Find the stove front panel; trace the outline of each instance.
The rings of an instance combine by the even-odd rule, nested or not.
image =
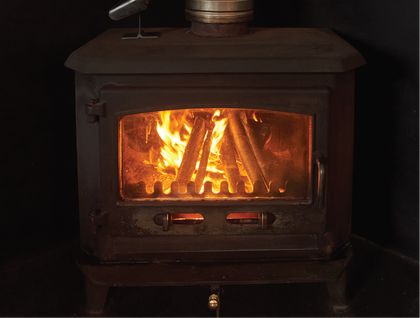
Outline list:
[[[197,38],[181,29],[163,29],[161,38],[150,41],[124,41],[120,39],[122,30],[110,30],[73,53],[65,64],[76,71],[76,102],[81,243],[84,249],[101,261],[128,262],[149,259],[176,260],[174,252],[204,260],[225,258],[230,260],[242,257],[327,257],[349,242],[351,226],[354,90],[354,69],[364,64],[361,54],[329,30],[293,29],[256,29],[246,36],[229,39],[215,39]],[[205,126],[205,135],[198,133],[198,147],[189,156],[186,144],[176,164],[169,163],[167,153],[162,154],[166,137],[156,137],[154,127],[137,123],[152,114],[162,127],[166,112],[171,112],[168,119],[189,113],[181,122],[180,139],[189,145],[196,118],[202,118],[199,131]],[[214,150],[212,138],[208,157],[203,154],[205,141],[212,124],[230,116],[226,110],[239,120],[241,134],[235,134],[226,126],[233,150],[230,166],[222,148]],[[250,141],[248,152],[234,137],[243,136],[250,140],[246,128],[254,126],[258,136],[256,149]],[[258,160],[259,152],[275,156],[267,177],[260,164],[271,160]],[[278,131],[279,138],[266,141],[262,126],[269,124],[271,137]],[[288,141],[299,138],[304,148],[296,149]],[[289,131],[284,128],[293,121],[287,118],[297,119]],[[188,162],[186,171],[182,166],[184,156]],[[225,110],[225,114],[215,115],[217,110]],[[183,131],[186,123],[192,132]],[[298,130],[294,124],[304,122]],[[199,165],[203,157],[207,164]]]
[[[98,242],[107,248],[96,248],[96,255],[104,260],[144,259],[146,253],[166,257],[175,253],[195,253],[221,256],[228,259],[235,252],[285,253],[291,256],[306,250],[316,256],[319,246],[319,235],[326,233],[326,209],[319,206],[316,159],[322,154],[327,156],[328,113],[330,90],[326,88],[204,88],[149,88],[115,85],[107,85],[101,89],[99,99],[104,108],[104,113],[97,124],[99,138],[100,211],[99,215],[90,215],[91,221],[99,230],[101,237]],[[220,172],[215,174],[207,168],[201,187],[195,187],[195,181],[203,150],[193,160],[195,168],[191,179],[183,185],[174,186],[176,179],[167,186],[159,179],[163,174],[149,182],[150,176],[142,173],[134,174],[128,163],[134,161],[137,168],[158,170],[159,159],[170,178],[176,178],[177,168],[165,167],[162,151],[167,145],[156,130],[159,124],[162,128],[164,116],[183,118],[180,135],[191,135],[197,120],[204,121],[206,129],[217,129],[211,123],[236,116],[244,128],[244,121],[261,128],[265,122],[270,129],[269,137],[265,136],[259,150],[268,150],[276,156],[276,166],[266,189],[264,183],[259,181],[253,183],[245,167],[240,168],[243,158],[234,140],[235,155],[240,181],[233,185],[229,183],[229,176],[223,169],[223,159],[218,156]],[[205,178],[215,175],[220,183],[205,182]],[[225,121],[225,129],[233,140],[234,132]],[[222,239],[225,245],[215,249],[215,242]],[[155,145],[160,145],[159,151],[153,151]],[[282,162],[288,169],[280,170]],[[193,239],[200,247],[190,244]],[[186,123],[194,127],[185,128]],[[150,121],[151,125],[142,125]],[[202,142],[204,148],[206,136]]]

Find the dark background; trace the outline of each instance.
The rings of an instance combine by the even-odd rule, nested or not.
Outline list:
[[[0,217],[1,231],[2,261],[11,262],[36,254],[78,237],[78,208],[74,92],[74,72],[62,66],[70,53],[107,29],[118,27],[136,27],[137,18],[133,17],[117,22],[108,19],[108,11],[118,0],[16,0],[3,3],[0,12],[2,27],[0,47],[1,132],[2,140],[1,162],[2,180],[1,192],[3,196]],[[419,4],[417,0],[396,1],[392,0],[255,0],[255,18],[249,25],[253,27],[327,27],[335,31],[363,54],[368,64],[357,70],[356,79],[353,232],[384,247],[418,260],[419,245],[418,192],[418,145],[418,86],[418,26]],[[184,0],[153,0],[143,15],[143,25],[147,27],[188,27],[189,23],[184,18]]]

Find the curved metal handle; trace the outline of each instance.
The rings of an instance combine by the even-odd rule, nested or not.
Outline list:
[[[318,200],[318,206],[320,209],[324,208],[325,195],[326,175],[326,168],[324,158],[321,154],[318,154],[318,158],[317,156],[316,161],[318,168],[318,190],[317,194]]]

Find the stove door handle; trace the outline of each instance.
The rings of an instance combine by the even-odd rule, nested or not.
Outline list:
[[[318,201],[318,205],[319,209],[323,209],[324,207],[325,196],[326,180],[326,169],[325,160],[322,154],[317,154],[316,162],[318,167],[318,189],[317,193]]]

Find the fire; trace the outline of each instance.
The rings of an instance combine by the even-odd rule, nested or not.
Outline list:
[[[311,139],[310,116],[251,109],[240,109],[191,108],[174,110],[150,112],[121,116],[120,121],[120,177],[121,193],[123,197],[139,199],[172,198],[227,198],[292,196],[295,192],[304,197],[307,192],[311,158],[307,155]],[[188,189],[192,180],[196,189]]]
[[[253,120],[256,122],[262,122],[262,120],[257,118],[256,113],[255,111],[251,113],[253,114],[251,115]]]
[[[224,172],[216,168],[220,163],[220,142],[223,137],[225,129],[227,125],[227,118],[216,119],[221,115],[220,110],[216,110],[212,118],[212,122],[216,125],[215,126],[212,133],[211,139],[212,137],[212,142],[210,154],[209,163],[206,170],[220,173]]]
[[[192,128],[187,122],[193,122],[193,114],[187,110],[183,114],[173,111],[164,111],[159,113],[160,117],[157,126],[157,131],[164,144],[161,148],[158,170],[163,174],[167,174],[168,168],[173,168],[177,175],[181,165],[187,144],[191,134]],[[213,189],[217,192],[220,188],[220,181],[224,180],[223,171],[220,167],[221,166],[220,153],[220,142],[223,137],[227,122],[227,118],[223,118],[221,110],[215,110],[211,118],[214,127],[211,133],[211,147],[206,170],[207,174],[204,180],[213,182]],[[195,164],[195,168],[198,169],[200,163],[200,159],[203,151],[201,150],[199,159]],[[170,187],[164,184],[164,193],[170,193]],[[220,175],[216,180],[209,176],[209,172],[215,175]],[[192,179],[195,180],[195,173]],[[209,131],[206,134],[206,138]]]
[[[181,118],[176,118],[173,114],[171,117],[171,111],[160,112],[160,120],[162,124],[157,123],[157,131],[160,137],[165,144],[160,151],[163,158],[159,163],[159,167],[164,169],[166,167],[173,167],[177,173],[180,166],[187,143],[191,129],[184,121],[188,114],[186,111]],[[187,133],[181,134],[182,128],[185,128]]]

